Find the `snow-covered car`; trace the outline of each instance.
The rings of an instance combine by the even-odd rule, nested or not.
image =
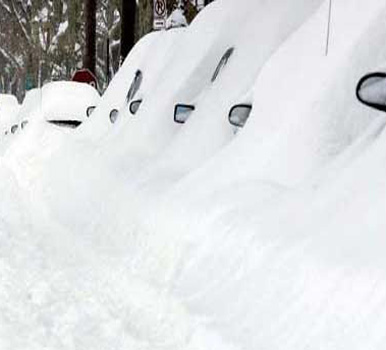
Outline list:
[[[362,77],[358,83],[356,90],[356,94],[359,101],[366,105],[370,107],[381,111],[386,112],[386,72],[373,72],[369,73]]]
[[[61,82],[52,82],[45,85],[42,89],[42,105],[41,110],[43,119],[49,123],[60,127],[71,128],[76,128],[84,122],[91,115],[90,111],[97,105],[100,99],[100,96],[96,89],[88,84],[75,82],[59,81]]]
[[[41,89],[35,88],[27,92],[25,97],[17,114],[13,122],[9,127],[8,134],[15,134],[17,131],[22,130],[28,125],[29,121],[35,119],[38,114],[39,114],[41,102]]]
[[[11,94],[0,94],[0,115],[9,109],[17,109],[19,106],[16,96],[15,96]]]
[[[139,90],[142,84],[143,78],[143,74],[142,72],[139,68],[135,73],[126,96],[125,100],[129,107],[129,110],[132,115],[136,114],[142,102],[142,98],[134,100],[134,98]],[[118,117],[119,111],[116,109],[111,110],[109,117],[111,122],[111,123],[115,123]]]
[[[81,133],[84,139],[93,140],[98,139],[111,130],[111,125],[115,123],[119,118],[120,113],[118,111],[124,110],[126,116],[131,116],[137,112],[142,102],[148,97],[147,91],[153,91],[157,78],[164,73],[163,69],[163,63],[166,57],[172,50],[173,45],[184,32],[184,28],[176,30],[151,32],[138,41],[127,57],[117,73],[112,80],[103,95],[99,104],[93,113],[93,120],[88,127],[82,128]]]
[[[152,43],[143,46],[140,42],[139,49],[135,48],[134,53],[138,52],[143,54],[147,50],[152,49],[152,54],[147,57],[142,57],[141,61],[136,62],[135,55],[129,55],[125,68],[121,70],[120,74],[126,74],[126,78],[130,77],[127,87],[123,91],[127,92],[122,105],[120,106],[126,115],[132,116],[136,114],[145,98],[154,95],[154,87],[157,86],[158,79],[162,78],[164,72],[163,68],[166,62],[170,62],[170,54],[175,51],[171,49],[177,45],[185,31],[183,28],[176,29],[165,31],[166,32],[151,33],[150,37],[144,40]],[[109,115],[110,122],[114,124],[118,118],[120,110],[113,108]],[[150,56],[152,60],[148,61]]]
[[[245,124],[250,115],[252,108],[251,103],[241,103],[232,106],[229,113],[228,117],[230,124],[234,126],[238,129],[244,127]],[[188,104],[184,103],[179,103],[175,105],[174,116],[174,121],[177,123],[184,124],[190,116],[195,109],[195,103]],[[232,47],[227,50],[221,58],[215,70],[211,79],[210,83],[214,83],[223,70],[226,66],[228,62],[231,58],[235,49],[236,48]]]
[[[14,121],[15,121],[20,108],[20,106],[15,96],[10,94],[0,94],[0,133],[2,134],[6,133]]]
[[[195,109],[195,105],[193,101],[193,103],[180,103],[176,104],[174,112],[174,120],[176,123],[183,124],[185,123]],[[235,48],[230,46],[225,52],[221,58],[210,80],[210,84],[213,84],[226,66],[231,57],[234,52]]]

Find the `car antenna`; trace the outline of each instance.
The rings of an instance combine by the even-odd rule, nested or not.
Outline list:
[[[330,33],[331,22],[332,10],[332,0],[329,0],[328,18],[327,29],[326,46],[325,52],[325,56],[328,56],[329,51]]]

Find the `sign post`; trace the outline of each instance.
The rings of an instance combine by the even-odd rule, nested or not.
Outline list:
[[[161,30],[166,28],[167,12],[166,0],[153,0],[153,7],[154,17],[153,26],[154,30]]]

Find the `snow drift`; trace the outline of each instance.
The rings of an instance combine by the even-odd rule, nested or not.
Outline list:
[[[6,349],[58,349],[218,349],[384,349],[385,296],[386,292],[384,246],[386,191],[385,115],[361,105],[355,98],[355,86],[360,77],[382,65],[386,57],[384,44],[386,5],[380,1],[337,0],[333,2],[331,47],[327,58],[324,50],[328,2],[311,1],[217,1],[205,11],[190,28],[171,39],[170,50],[155,70],[160,73],[170,59],[174,64],[166,75],[154,74],[138,93],[145,99],[135,118],[128,114],[124,100],[130,81],[145,55],[127,60],[127,74],[119,75],[88,123],[75,134],[59,134],[37,124],[13,142],[1,159],[0,254],[0,346]],[[247,125],[235,136],[226,118],[229,106],[250,95],[254,107]],[[173,124],[172,111],[175,102],[194,102],[198,106],[185,126]],[[235,55],[213,85],[208,82],[219,58],[228,46],[236,46]],[[107,113],[112,107],[121,108],[119,122],[110,126]],[[208,37],[200,51],[193,40],[190,47],[184,39]],[[148,49],[158,46],[156,36]],[[247,36],[260,28],[256,38]]]

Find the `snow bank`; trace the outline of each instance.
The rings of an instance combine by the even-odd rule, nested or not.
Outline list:
[[[380,43],[386,33],[382,18],[386,10],[385,5],[377,1],[360,5],[356,2],[335,2],[332,44],[329,57],[323,57],[323,41],[315,38],[325,20],[326,6],[308,21],[270,60],[256,81],[253,116],[234,143],[222,150],[218,156],[180,184],[172,197],[166,195],[157,220],[149,222],[150,240],[146,270],[152,279],[167,281],[172,294],[184,301],[191,314],[202,317],[206,328],[218,334],[227,343],[236,344],[241,348],[270,348],[303,349],[321,346],[325,349],[382,349],[383,330],[378,326],[384,321],[383,299],[386,291],[383,275],[383,244],[385,196],[385,117],[359,104],[355,96],[355,86],[360,77],[384,62],[386,52]],[[157,269],[150,262],[163,260],[164,265]]]
[[[76,183],[69,185],[68,192],[74,195],[74,202],[83,203],[95,213],[100,227],[122,215],[122,200],[130,207],[130,216],[134,217],[141,206],[148,208],[148,198],[171,185],[182,176],[198,166],[234,138],[234,132],[227,120],[227,113],[234,102],[250,90],[262,66],[289,35],[318,7],[319,1],[309,2],[307,6],[300,2],[281,3],[282,11],[278,18],[276,11],[278,4],[251,4],[249,0],[244,0],[243,6],[229,2],[217,2],[203,12],[189,28],[178,36],[173,44],[173,49],[162,62],[169,68],[146,86],[145,80],[136,98],[143,98],[143,102],[135,117],[129,115],[125,105],[121,111],[121,117],[104,139],[102,144],[94,145],[86,157],[83,149],[79,158],[80,164],[72,154],[66,158],[71,167]],[[79,217],[80,210],[77,206],[75,212],[63,211],[63,203],[55,203],[51,211],[63,222],[68,222],[71,216],[74,227],[80,224],[82,232],[94,229],[83,216]],[[196,104],[196,110],[186,124],[181,126],[173,122],[174,105],[179,102]],[[216,81],[211,84],[211,79],[221,57],[229,47],[235,47],[235,53]],[[60,177],[61,163],[51,167],[55,173],[48,175],[47,182]],[[86,177],[83,184],[79,185],[76,173],[91,173],[97,169],[97,175]],[[127,226],[127,220],[118,219],[119,225]],[[118,185],[119,181],[125,183],[123,191]],[[131,191],[141,191],[139,196]],[[276,18],[271,22],[265,18]],[[108,197],[109,209],[105,204]],[[103,100],[108,101],[108,96],[104,96]],[[84,165],[85,156],[89,161]],[[254,31],[257,36],[249,36]],[[103,177],[104,185],[99,185]],[[165,153],[159,153],[166,148]]]

